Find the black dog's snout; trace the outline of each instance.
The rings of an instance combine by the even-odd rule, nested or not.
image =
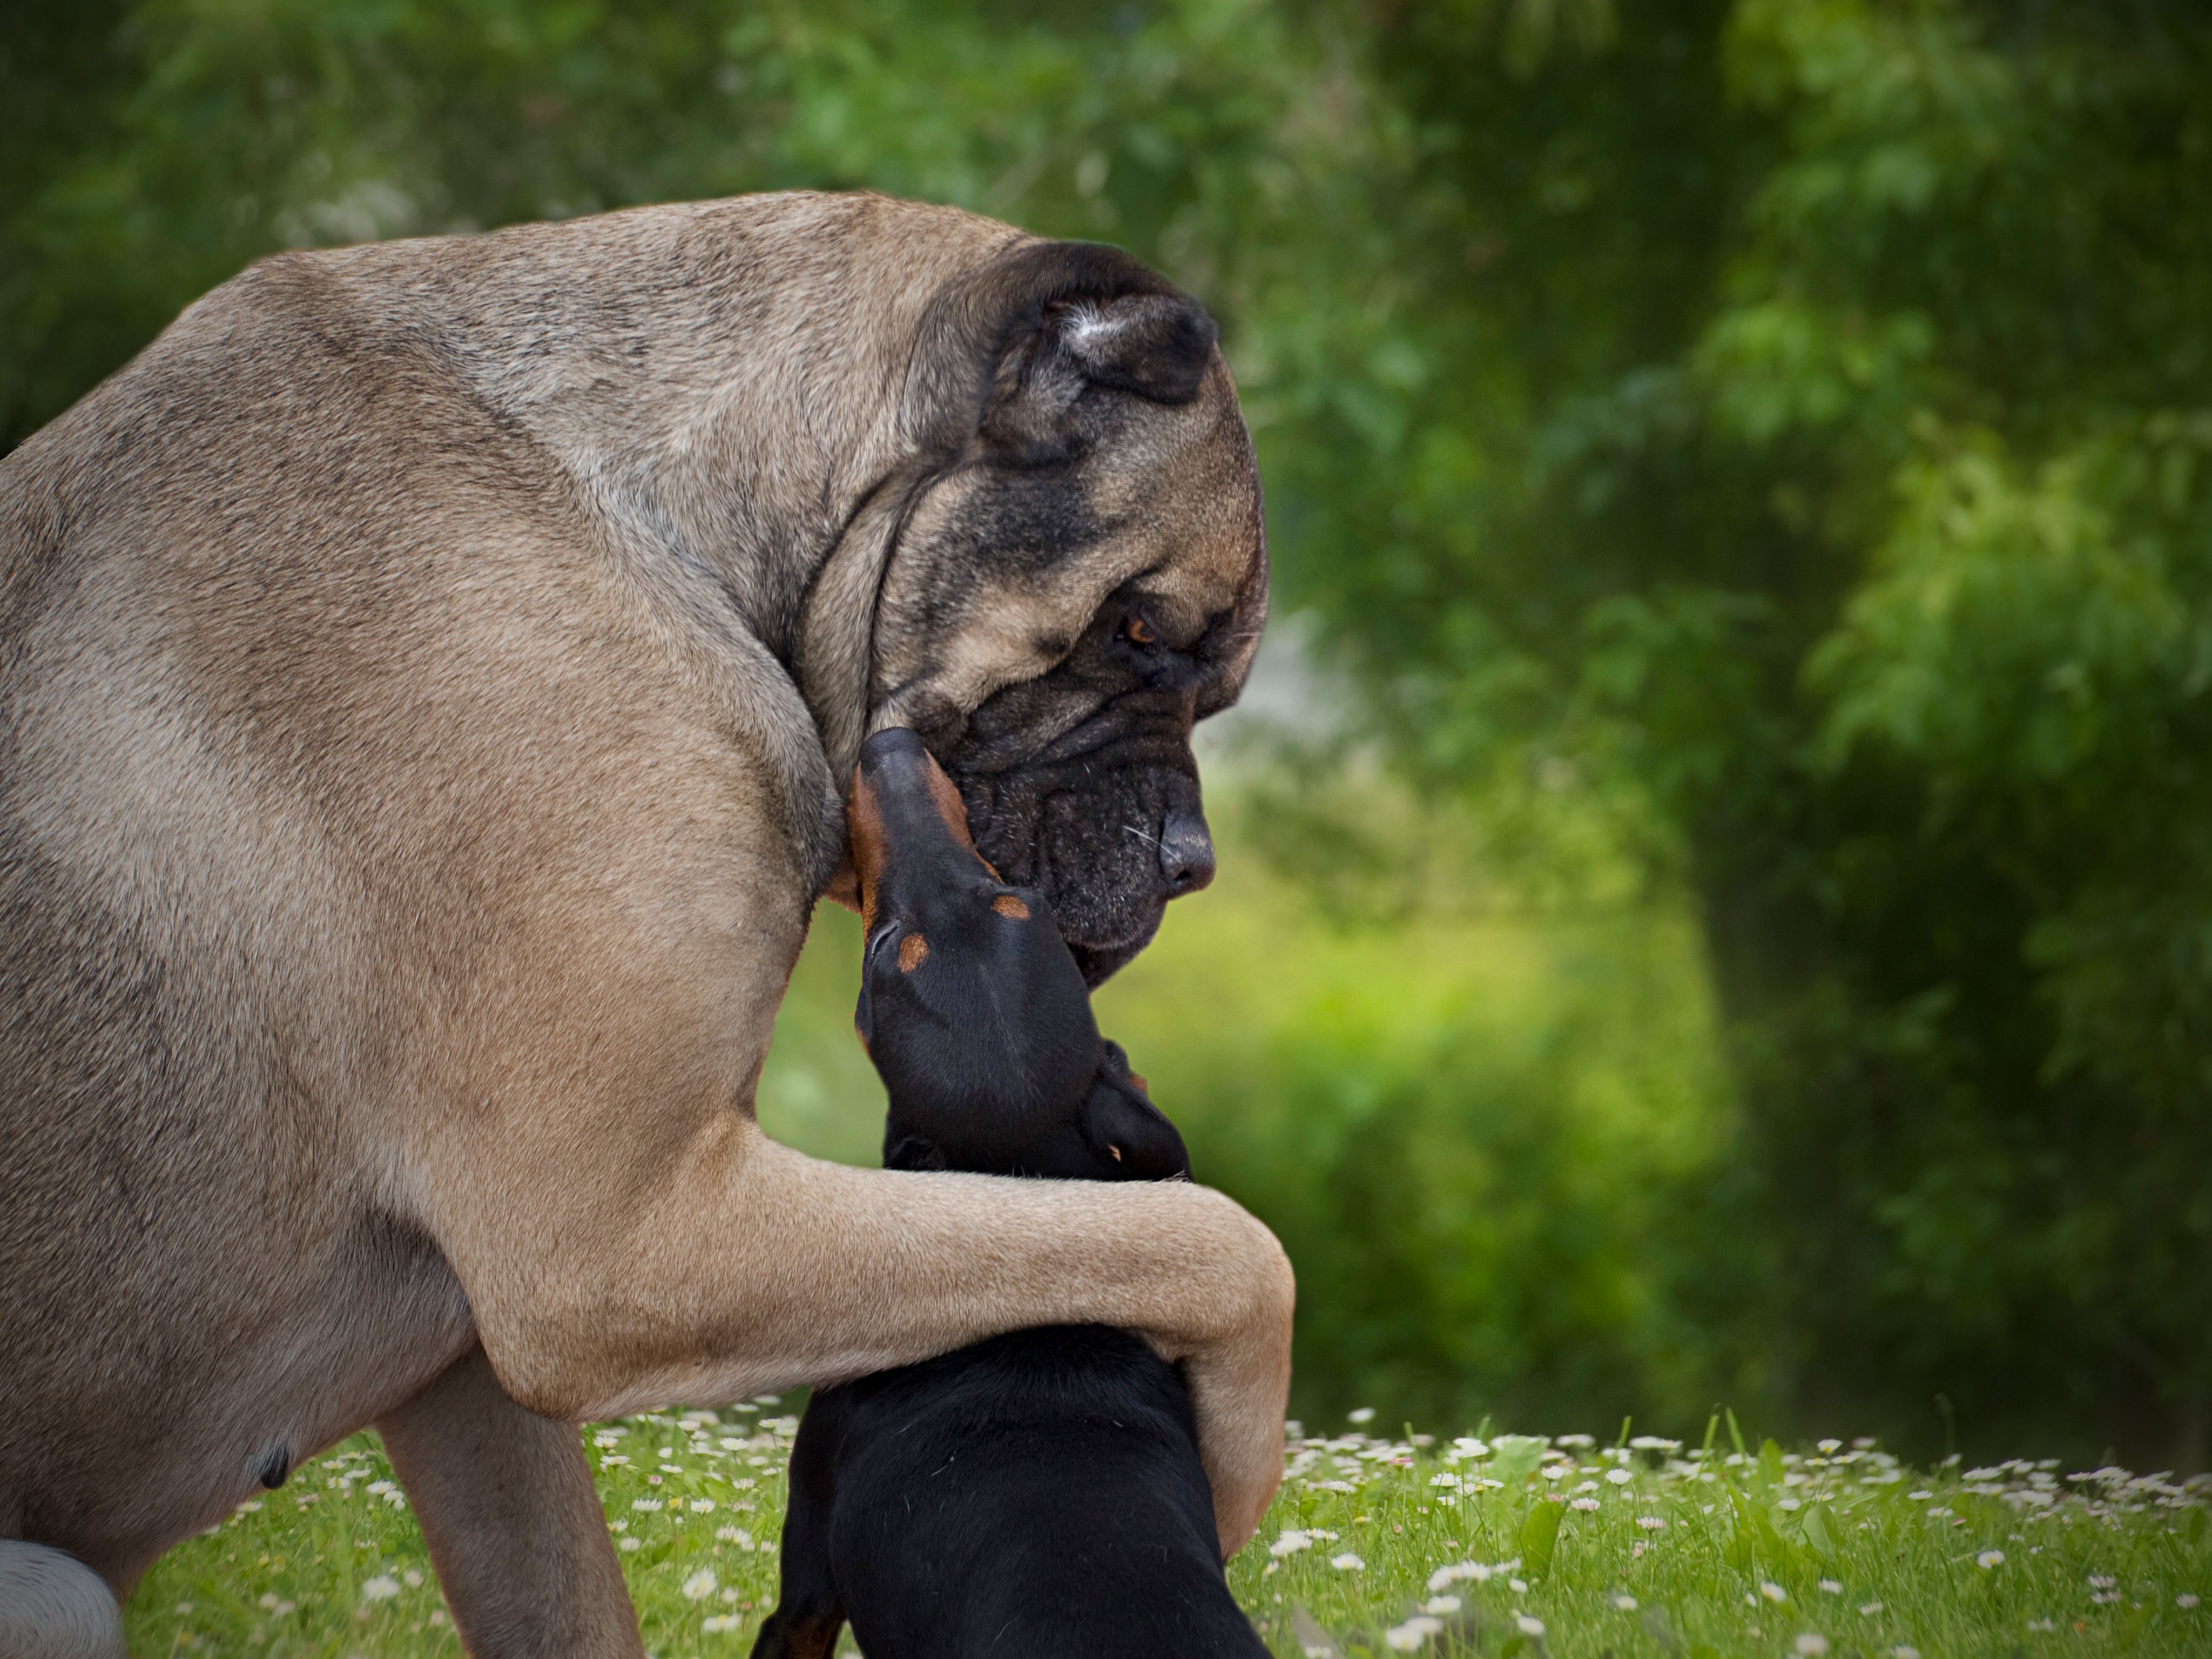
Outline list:
[[[1215,853],[1205,817],[1195,810],[1178,806],[1170,811],[1164,823],[1159,843],[1159,862],[1170,896],[1178,896],[1206,888],[1214,878],[1216,869]]]

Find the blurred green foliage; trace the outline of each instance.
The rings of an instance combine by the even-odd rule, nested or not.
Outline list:
[[[2212,16],[2196,6],[1741,0],[1733,6],[1617,7],[1610,45],[1522,70],[1449,7],[1419,9],[1378,32],[1375,74],[1422,135],[1431,211],[1408,264],[1407,337],[1449,316],[1471,343],[1406,396],[1405,438],[1379,466],[1346,444],[1334,477],[1337,544],[1386,522],[1392,548],[1305,562],[1306,594],[1353,638],[1402,753],[1439,784],[1465,788],[1547,762],[1620,818],[1650,868],[1677,872],[1698,906],[1742,1103],[1759,1233],[1777,1252],[1765,1308],[1774,1389],[1800,1417],[1844,1412],[1926,1442],[1936,1394],[1977,1444],[2100,1435],[2202,1468],[2212,1407],[2212,1139],[2202,1024],[2212,988],[2207,727],[2212,582],[2205,437],[2212,292]]]
[[[1364,1401],[1423,1423],[1472,1425],[1487,1413],[1561,1427],[1642,1413],[1653,1423],[1702,1423],[1716,1386],[1740,1398],[1760,1397],[1765,1379],[1739,1314],[1758,1277],[1725,1224],[1733,1120],[1692,924],[1680,906],[1601,903],[1577,913],[1534,912],[1463,886],[1431,883],[1418,909],[1401,911],[1276,872],[1256,843],[1266,795],[1232,787],[1213,803],[1223,875],[1203,899],[1174,906],[1157,942],[1097,997],[1101,1027],[1123,1044],[1188,1141],[1196,1173],[1271,1221],[1299,1268],[1301,1306],[1294,1407],[1319,1421]],[[758,1099],[769,1133],[819,1155],[870,1164],[880,1158],[884,1097],[850,1028],[860,950],[857,918],[824,904],[787,997]],[[1414,805],[1384,788],[1392,819],[1416,837],[1425,830]]]
[[[1108,996],[1215,1176],[1291,1239],[1306,1284],[1300,1376],[1310,1402],[1586,1417],[1601,1403],[1683,1413],[1725,1391],[1799,1427],[1869,1429],[1926,1449],[1952,1415],[1971,1449],[2098,1450],[2203,1468],[2212,1429],[2212,15],[2191,0],[2060,7],[2041,0],[1165,0],[1116,6],[701,0],[15,0],[0,50],[0,438],[17,442],[246,259],[280,246],[477,226],[745,188],[867,185],[1127,245],[1194,288],[1220,313],[1268,477],[1281,608],[1308,609],[1347,690],[1334,742],[1254,775],[1232,842],[1298,878],[1232,870]],[[840,1106],[866,1078],[825,1034],[819,1064],[773,1074],[765,1110],[863,1156]]]

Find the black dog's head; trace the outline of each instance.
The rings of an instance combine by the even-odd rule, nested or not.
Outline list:
[[[914,732],[896,728],[876,733],[863,746],[848,811],[866,940],[855,1025],[890,1095],[885,1144],[888,1166],[1084,1178],[1163,1178],[1188,1172],[1180,1134],[1150,1103],[1118,1048],[1099,1038],[1083,978],[1041,892],[1003,883],[971,845],[959,796]]]

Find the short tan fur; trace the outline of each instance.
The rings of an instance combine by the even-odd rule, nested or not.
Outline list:
[[[1218,355],[1192,400],[1136,409],[1113,444],[1070,476],[1104,531],[1048,569],[948,569],[982,399],[976,355],[1034,239],[975,216],[866,196],[791,195],[641,210],[565,224],[270,258],[197,302],[138,359],[0,464],[0,1560],[66,1551],[122,1596],[157,1554],[339,1436],[378,1423],[420,1514],[459,1626],[473,1653],[638,1654],[638,1638],[572,1424],[674,1401],[708,1405],[908,1363],[1009,1328],[1079,1320],[1130,1326],[1188,1364],[1225,1549],[1249,1536],[1278,1478],[1292,1281],[1273,1238],[1228,1200],[1196,1186],[1027,1182],[830,1166],[768,1141],[751,1109],[777,1002],[847,840],[838,786],[866,731],[924,708],[945,719],[1048,669],[1116,589],[1141,580],[1160,624],[1188,631],[1265,592],[1255,478]],[[0,1613],[0,1655],[41,1647]]]

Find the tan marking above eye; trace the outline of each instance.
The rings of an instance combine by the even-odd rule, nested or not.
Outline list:
[[[996,896],[992,902],[991,908],[1000,916],[1015,921],[1027,921],[1032,914],[1021,899],[1011,893]]]
[[[902,973],[912,973],[927,961],[929,951],[925,937],[918,933],[908,934],[902,939],[897,954],[897,963]]]

